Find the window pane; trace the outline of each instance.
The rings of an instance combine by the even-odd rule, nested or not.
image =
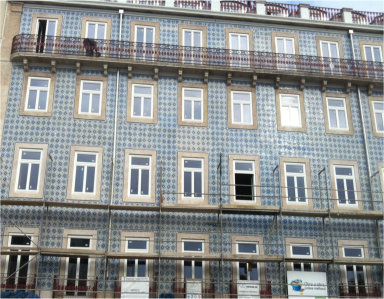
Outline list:
[[[234,104],[233,107],[233,118],[234,122],[241,122],[241,105],[239,104]]]
[[[344,248],[344,255],[347,257],[362,257],[362,249],[360,248]]]
[[[244,117],[243,122],[246,123],[250,123],[252,122],[251,111],[251,106],[249,104],[245,104],[244,106],[243,104],[243,111],[244,115],[243,115]]]
[[[95,171],[95,167],[92,167],[88,166],[87,169],[86,187],[86,192],[93,192],[94,190]]]
[[[88,113],[89,111],[90,94],[88,93],[82,93],[81,105],[81,109],[80,111],[84,113]]]
[[[191,42],[192,38],[191,31],[184,31],[184,46],[191,46],[192,44]]]
[[[78,166],[76,167],[75,184],[75,192],[82,192],[83,190],[83,186],[84,170],[84,166]]]
[[[105,27],[107,27],[103,24],[98,24],[97,39],[104,39],[105,35]]]
[[[378,131],[384,131],[384,123],[383,114],[381,113],[375,113],[376,123],[376,127]]]
[[[201,103],[202,102],[198,101],[194,103],[194,119],[197,120],[201,120]]]
[[[335,169],[336,175],[339,175],[352,176],[352,168],[348,167],[336,167]]]
[[[40,91],[38,107],[38,109],[43,110],[47,109],[46,108],[47,98],[47,91]]]
[[[185,89],[184,92],[184,96],[187,97],[199,98],[200,99],[202,97],[201,90],[195,89]]]
[[[382,61],[381,52],[379,47],[373,47],[374,57],[374,61],[376,62],[380,62]]]
[[[198,279],[202,279],[203,277],[203,272],[202,261],[195,261],[195,277],[193,278]]]
[[[233,50],[237,50],[238,48],[238,35],[232,34],[230,35],[231,43],[231,49]]]
[[[88,154],[78,154],[77,157],[77,161],[80,162],[95,162],[96,160],[96,155]]]
[[[242,243],[238,243],[238,252],[241,253],[257,253],[257,251],[256,244]]]
[[[297,177],[297,183],[298,193],[299,201],[301,202],[305,202],[306,200],[305,192],[306,194],[305,186],[304,177]]]
[[[70,247],[80,247],[89,248],[90,240],[91,239],[85,238],[70,238]]]
[[[289,39],[286,39],[286,52],[284,53],[289,54],[294,54],[293,40]]]
[[[330,127],[333,128],[337,128],[338,126],[336,115],[336,111],[335,110],[330,110],[329,113],[330,120],[329,118],[330,123]]]
[[[197,47],[201,47],[201,32],[195,31],[194,33],[193,31],[194,41],[194,45],[192,46]]]
[[[373,103],[375,110],[384,110],[384,103],[379,102],[375,102]]]
[[[276,39],[277,45],[277,53],[284,53],[284,39],[280,38],[278,38]]]
[[[145,250],[147,249],[147,240],[128,240],[128,249]]]
[[[242,280],[247,280],[247,263],[241,262],[239,262],[239,279]]]
[[[25,151],[23,149],[22,154],[22,159],[36,160],[40,160],[41,154],[41,152]]]
[[[330,44],[331,56],[333,58],[338,58],[338,53],[337,44],[333,43]]]
[[[201,169],[202,167],[202,161],[196,160],[184,160],[184,167],[193,168],[197,168]]]
[[[338,111],[339,123],[339,127],[345,129],[347,128],[347,124],[345,112],[344,110],[340,110]]]
[[[95,38],[96,36],[95,32],[96,28],[96,25],[94,24],[88,23],[88,36],[86,37],[91,38]]]
[[[344,107],[344,101],[342,100],[332,99],[328,99],[328,105],[334,107]]]
[[[298,105],[298,97],[294,96],[284,95],[285,96],[281,96],[281,104],[284,105]]]
[[[21,190],[26,190],[27,178],[29,165],[27,164],[22,163],[20,166],[19,176],[18,183],[18,189]]]
[[[347,190],[348,190],[347,193],[348,195],[349,203],[354,204],[355,202],[355,189],[353,180],[349,179],[346,180]]]
[[[338,197],[340,203],[345,203],[345,198],[344,181],[341,179],[337,179],[336,181],[337,185],[337,189]]]
[[[294,177],[289,177],[291,176],[287,177],[287,181],[288,195],[288,200],[291,201],[296,201],[295,185],[294,181]]]
[[[133,115],[140,116],[141,116],[141,98],[137,97],[134,97],[133,108]]]
[[[144,42],[144,28],[140,27],[135,27],[137,28],[137,32],[136,41],[139,42]]]
[[[183,242],[184,250],[185,251],[189,251],[202,252],[203,250],[202,245],[203,247],[203,242],[199,241],[200,242],[186,241]]]
[[[366,46],[364,47],[366,59],[368,61],[373,61],[372,50],[373,49],[369,46]]]
[[[154,39],[153,38],[154,29],[152,28],[146,28],[146,43],[153,43]]]
[[[148,86],[134,85],[134,93],[137,94],[144,94],[151,95],[152,93],[152,87]]]
[[[233,95],[233,99],[236,100],[241,101],[245,101],[250,102],[250,94],[248,93],[244,93],[234,92]]]
[[[49,80],[41,79],[31,79],[30,82],[30,86],[35,87],[48,87],[48,84]]]
[[[252,263],[250,264],[252,268],[250,272],[250,280],[259,280],[258,275],[257,263]]]
[[[184,261],[184,277],[185,279],[189,279],[192,278],[192,261]]]
[[[138,184],[139,170],[137,169],[131,169],[131,175],[130,190],[130,194],[138,194]]]
[[[247,162],[236,162],[235,165],[235,170],[246,171],[253,171],[253,163]]]
[[[192,101],[185,100],[184,103],[184,119],[192,119]]]
[[[83,82],[83,90],[96,91],[100,91],[101,84],[99,83]]]
[[[12,236],[11,239],[11,245],[30,245],[31,242],[29,237],[27,236],[21,235],[17,235],[19,236]]]
[[[142,170],[141,175],[141,194],[144,195],[148,195],[149,193],[149,170]]]
[[[301,271],[301,263],[294,263],[293,266],[293,271]]]
[[[299,246],[295,245],[293,246],[292,247],[292,254],[295,255],[306,255],[310,256],[310,247],[308,246]]]
[[[138,260],[138,270],[137,277],[146,277],[146,260]]]
[[[129,277],[134,277],[135,275],[135,260],[127,260],[127,270],[126,275]]]
[[[304,271],[311,272],[312,270],[312,265],[309,263],[304,263]]]
[[[321,42],[322,52],[322,56],[325,57],[330,57],[330,54],[328,48],[328,43],[324,42]]]
[[[248,36],[240,36],[240,50],[248,50]]]
[[[48,22],[47,35],[52,36],[54,36],[56,32],[56,21],[52,20],[49,20]]]
[[[28,105],[28,109],[35,109],[36,105],[36,103],[37,91],[35,90],[30,90],[29,92]]]
[[[195,192],[194,196],[197,197],[201,197],[202,195],[202,176],[201,172],[195,172],[194,175],[194,192]]]
[[[190,172],[184,172],[184,196],[189,197],[191,197],[192,187],[192,173]]]
[[[302,165],[286,165],[286,172],[295,173],[303,173],[304,171],[304,166]]]
[[[151,109],[152,111],[151,104],[151,98],[144,98],[144,107],[143,116],[147,117],[151,117]]]
[[[133,164],[131,165],[137,165],[148,166],[150,161],[150,159],[146,157],[132,157],[131,163]]]
[[[100,101],[100,95],[98,94],[93,94],[92,101],[92,105],[91,112],[94,113],[99,113]]]
[[[29,186],[29,190],[37,190],[38,181],[39,177],[39,171],[40,165],[38,164],[32,164],[31,167],[30,179]]]

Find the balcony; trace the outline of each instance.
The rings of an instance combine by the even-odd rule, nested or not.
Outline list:
[[[209,71],[209,74],[223,75],[232,74],[256,74],[260,77],[267,78],[285,77],[294,78],[310,78],[315,81],[321,81],[325,79],[333,81],[372,84],[380,87],[384,76],[384,64],[380,62],[370,62],[347,59],[326,58],[315,56],[278,54],[269,52],[243,51],[215,48],[184,47],[178,45],[138,43],[126,41],[108,40],[93,40],[74,37],[53,37],[49,36],[43,39],[35,35],[18,35],[13,38],[11,60],[15,62],[23,62],[27,69],[30,62],[48,63],[55,67],[57,63],[88,65],[104,67],[121,67],[128,66],[152,69],[157,68],[168,70],[173,69],[198,73]]]

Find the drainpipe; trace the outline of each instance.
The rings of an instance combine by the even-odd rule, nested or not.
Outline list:
[[[107,255],[109,251],[110,247],[110,239],[112,223],[111,212],[111,208],[112,200],[114,196],[114,188],[115,172],[116,150],[117,137],[118,105],[119,94],[120,94],[119,90],[120,72],[119,68],[117,69],[116,82],[115,102],[114,119],[114,124],[113,145],[112,152],[113,150],[111,173],[110,195],[108,203],[108,228],[106,236],[106,240],[105,261],[104,266],[105,264],[104,275],[104,293],[103,295],[106,299],[106,292],[107,288],[106,284],[108,271],[108,260]],[[124,10],[119,8],[120,21],[119,26],[119,43],[121,42],[122,32],[122,25]]]

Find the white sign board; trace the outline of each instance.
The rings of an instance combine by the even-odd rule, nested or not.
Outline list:
[[[316,272],[294,271],[287,271],[288,294],[291,298],[304,297],[328,297],[327,284],[326,272]]]
[[[191,280],[187,279],[186,282],[186,298],[193,299],[201,299],[202,297],[202,281],[200,280]]]
[[[238,280],[237,283],[237,293],[239,298],[255,298],[255,296],[259,296],[260,294],[260,285],[259,281],[245,280]]]
[[[122,277],[121,286],[121,298],[149,298],[149,278],[147,277]]]

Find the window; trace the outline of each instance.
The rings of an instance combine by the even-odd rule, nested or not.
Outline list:
[[[353,166],[347,166],[335,165],[334,168],[338,202],[339,204],[356,205],[356,186],[354,174],[354,170]]]
[[[291,253],[291,257],[294,258],[313,258],[312,248],[312,244],[292,244],[290,245]],[[311,263],[299,262],[294,262],[293,264],[292,262],[292,267],[293,271],[304,271],[309,272],[314,271],[313,268],[313,264]]]
[[[39,53],[52,53],[54,49],[55,39],[57,27],[58,20],[56,19],[52,19],[38,18],[37,21],[37,41],[36,52]]]
[[[183,50],[182,59],[183,63],[194,64],[201,64],[203,61],[203,56],[202,47],[206,49],[206,31],[207,31],[206,27],[202,26],[185,25],[179,24],[179,45],[184,47]]]
[[[131,122],[153,123],[157,123],[157,81],[141,80],[133,80],[129,80],[128,85],[128,93],[127,116],[127,120]]]
[[[253,36],[252,31],[248,30],[234,29],[230,29],[226,28],[226,49],[229,49],[230,53],[230,65],[234,67],[246,67],[246,68],[250,67],[250,52],[248,51],[253,51],[253,41],[251,37]]]
[[[198,261],[193,260],[189,261],[183,261],[183,278],[186,279],[204,279],[204,262],[202,261]],[[187,240],[183,239],[182,242],[182,252],[200,253],[204,253],[204,240]]]
[[[138,60],[153,60],[155,57],[155,44],[159,43],[159,24],[154,22],[141,22],[131,21],[131,41],[135,41],[134,50],[134,57]]]
[[[341,38],[316,37],[319,56],[323,57],[322,58],[323,70],[326,73],[341,73],[340,62],[340,58],[343,58],[342,46],[342,42]]]
[[[238,280],[260,280],[259,267],[257,262],[250,262],[252,263],[244,262],[238,262]],[[256,242],[246,242],[238,241],[236,245],[237,245],[237,254],[258,254],[258,243]]]
[[[12,173],[10,193],[9,197],[24,197],[41,198],[43,194],[44,184],[44,179],[46,159],[48,146],[41,144],[23,144],[17,143],[15,147],[14,160],[16,163]]]
[[[278,130],[306,132],[306,124],[304,108],[304,101],[303,92],[298,91],[294,90],[282,90],[280,89],[276,91],[277,110],[277,126]]]
[[[149,150],[135,150],[127,149],[125,152],[125,166],[124,201],[154,202],[155,200],[156,156],[156,152]]]
[[[102,55],[105,47],[103,40],[107,39],[106,38],[107,30],[107,23],[104,22],[86,21],[86,25],[85,38],[83,42],[85,52],[87,56],[94,56],[98,57]]]
[[[69,172],[69,180],[67,192],[67,197],[71,199],[77,199],[94,200],[99,199],[100,195],[102,156],[102,148],[97,148],[81,147],[73,146],[71,149],[70,165]]]
[[[148,267],[146,259],[126,259],[126,267],[125,276],[130,277],[148,277]],[[126,252],[138,252],[147,253],[149,250],[149,238],[127,238],[127,243]]]
[[[228,124],[229,128],[257,129],[256,110],[256,99],[255,90],[251,88],[243,87],[236,87],[232,86],[228,88]]]
[[[71,290],[80,289],[78,290],[85,289],[88,285],[88,277],[90,270],[90,261],[88,257],[71,257],[67,259],[67,273],[66,277],[67,281],[67,289]],[[68,249],[90,249],[92,240],[89,236],[68,236]],[[86,291],[67,291],[65,295],[72,296],[86,296]]]
[[[208,110],[207,97],[207,84],[200,84],[182,83],[179,84],[178,97],[178,124],[181,125],[204,126],[208,126],[207,108]]]
[[[383,61],[382,50],[382,45],[380,44],[376,45],[363,45],[364,51],[364,55],[365,61],[376,62],[381,62]]]
[[[288,194],[287,201],[289,203],[291,202],[296,203],[307,203],[306,177],[305,164],[301,163],[285,163],[284,167],[285,167],[285,181],[287,189],[287,196]]]
[[[327,93],[323,95],[326,130],[327,133],[342,134],[346,134],[353,135],[353,131],[351,115],[350,104],[349,96],[340,97],[340,94],[333,94]]]
[[[295,53],[297,55],[299,54],[298,43],[298,34],[293,34],[277,32],[272,32],[272,47],[275,54],[276,52],[276,61],[278,69],[296,70],[297,64]]]
[[[370,96],[369,101],[371,116],[373,135],[377,137],[384,137],[384,102],[383,98],[377,97],[371,97]]]
[[[105,120],[105,112],[107,88],[107,78],[100,76],[87,76],[77,76],[76,94],[74,110],[74,117],[77,118],[84,119]]]

